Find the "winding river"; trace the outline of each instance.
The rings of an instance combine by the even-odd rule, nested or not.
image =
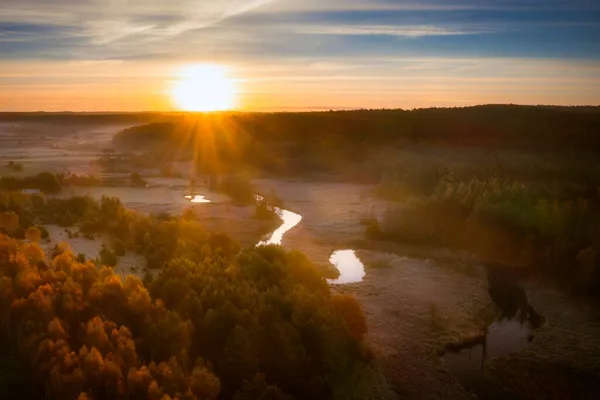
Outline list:
[[[302,216],[293,212],[276,207],[274,207],[275,213],[282,219],[282,223],[276,230],[272,232],[271,236],[267,239],[261,241],[256,245],[258,246],[275,244],[273,245],[280,245],[284,234],[290,230],[298,224],[302,220]]]
[[[328,279],[328,284],[347,284],[361,281],[365,275],[364,265],[356,255],[354,250],[338,250],[333,252],[329,260],[338,270],[340,273],[339,277],[335,279]],[[301,215],[288,210],[282,209],[278,207],[274,207],[274,211],[282,219],[282,224],[275,230],[271,234],[269,238],[260,241],[256,246],[269,245],[273,244],[280,245],[283,239],[283,235],[299,224],[302,219]],[[261,196],[257,195],[257,200],[262,200]]]

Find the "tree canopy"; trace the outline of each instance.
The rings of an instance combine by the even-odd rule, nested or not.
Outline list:
[[[120,278],[111,268],[78,258],[64,244],[50,257],[35,243],[24,243],[0,234],[0,327],[3,342],[27,360],[26,367],[41,396],[58,399],[243,399],[330,398],[338,382],[349,374],[355,363],[360,362],[365,325],[362,313],[354,298],[332,294],[326,282],[304,255],[296,251],[286,252],[275,245],[239,252],[223,251],[229,242],[210,234],[206,241],[217,246],[202,249],[202,257],[184,250],[165,262],[161,273],[146,285],[137,277]]]

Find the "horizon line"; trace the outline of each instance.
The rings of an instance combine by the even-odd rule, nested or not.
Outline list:
[[[13,114],[94,114],[98,115],[117,114],[214,114],[237,113],[275,113],[298,112],[322,112],[345,111],[349,112],[356,111],[406,111],[430,109],[455,109],[494,106],[540,107],[557,108],[599,108],[600,104],[530,104],[508,103],[483,103],[457,106],[438,106],[407,108],[393,107],[297,107],[287,108],[267,107],[259,109],[252,109],[246,110],[238,109],[220,110],[204,112],[200,111],[170,110],[135,110],[113,111],[109,110],[95,111],[88,111],[84,110],[78,111],[71,110],[49,111],[44,110],[24,111],[6,111],[0,110],[0,115]]]

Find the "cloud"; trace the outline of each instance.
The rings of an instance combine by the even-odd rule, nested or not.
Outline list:
[[[196,30],[206,28],[212,26],[229,18],[244,13],[268,3],[274,0],[228,0],[230,1],[210,2],[202,2],[198,1],[190,3],[188,13],[185,14],[181,20],[175,23],[166,24],[162,26],[156,25],[149,27],[148,31],[149,35],[156,37],[174,37],[191,30]]]
[[[145,25],[128,22],[124,20],[103,20],[99,21],[94,21],[85,23],[86,31],[91,37],[93,43],[100,44],[105,44],[137,34],[147,32],[153,29],[156,25]]]
[[[507,56],[522,55],[524,46],[519,38],[509,37],[511,33],[536,30],[533,35],[521,34],[524,41],[543,41],[542,26],[547,26],[550,38],[555,35],[550,28],[560,28],[565,41],[573,40],[563,33],[572,27],[588,25],[590,30],[598,28],[598,13],[577,11],[594,3],[584,0],[423,0],[419,1],[377,0],[214,0],[52,0],[2,0],[0,7],[0,42],[12,44],[0,54],[0,60],[12,57],[45,58],[151,59],[188,57],[197,58],[209,51],[229,58],[237,55],[269,58],[278,56],[295,58],[310,54],[319,57],[347,55],[360,50],[366,54],[407,53],[462,52],[466,55],[473,53],[505,52]],[[564,47],[553,49],[544,43],[532,43],[533,50],[554,57],[569,53],[591,54],[595,47],[587,43],[597,38],[593,33],[588,35],[581,33],[572,50]],[[414,38],[416,44],[397,45],[393,38]],[[494,32],[493,45],[482,46],[482,37]],[[27,28],[18,32],[2,27],[16,22]],[[43,35],[37,34],[40,28],[46,29]],[[569,12],[559,11],[570,5]]]
[[[472,29],[450,28],[427,25],[409,25],[405,26],[381,25],[339,25],[335,26],[307,26],[299,28],[297,32],[308,34],[331,35],[375,35],[396,36],[411,37],[436,36],[461,35],[469,35],[496,32],[491,29]]]
[[[246,12],[271,2],[272,0],[148,0],[143,2],[120,0],[58,0],[50,2],[43,0],[3,0],[0,6],[0,24],[17,22],[22,24],[52,26],[78,30],[79,35],[87,35],[92,43],[102,45],[133,36],[145,35],[150,38],[170,38],[192,30],[209,27],[229,18]]]

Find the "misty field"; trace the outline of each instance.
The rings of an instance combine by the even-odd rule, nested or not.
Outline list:
[[[236,120],[236,129],[200,141],[202,128],[212,127],[211,117],[203,116],[197,126],[178,116],[160,116],[166,121],[141,125],[132,122],[69,125],[22,122],[2,126],[3,153],[1,174],[2,228],[15,239],[26,241],[21,251],[34,253],[36,232],[49,236],[40,242],[45,255],[69,258],[59,244],[65,241],[74,253],[67,264],[92,260],[112,267],[101,274],[115,274],[127,290],[142,286],[176,312],[194,319],[194,324],[217,329],[212,321],[184,309],[191,307],[220,307],[220,315],[236,315],[238,324],[250,324],[243,311],[231,313],[233,305],[216,292],[210,303],[195,302],[200,286],[181,297],[192,283],[180,279],[193,275],[198,283],[204,270],[237,297],[239,276],[263,290],[273,284],[288,291],[288,272],[317,292],[332,295],[332,316],[341,309],[352,338],[340,356],[354,359],[325,381],[315,376],[311,388],[300,388],[292,377],[281,378],[272,363],[271,376],[291,391],[341,399],[448,398],[581,398],[597,390],[599,340],[593,296],[599,272],[596,247],[598,169],[592,148],[581,148],[585,135],[573,142],[569,152],[536,151],[530,137],[492,135],[484,140],[475,140],[478,132],[457,133],[446,127],[445,135],[428,131],[445,122],[463,127],[464,119],[450,115],[430,122],[428,113],[382,112],[225,116]],[[361,282],[328,285],[322,278],[335,278],[338,272],[329,259],[336,250],[350,250],[365,271]],[[292,211],[302,217],[299,223],[283,233],[280,247],[254,248],[282,224],[276,209]],[[254,350],[235,348],[245,341],[261,340],[250,325],[221,347],[230,357],[245,357]],[[245,381],[230,366],[217,361],[215,371],[227,381],[226,398]],[[290,318],[287,303],[316,308],[295,297],[307,288],[294,287],[287,301],[275,303],[282,319]],[[311,322],[301,322],[302,340],[317,334]],[[300,127],[312,127],[322,134],[314,142],[307,140]],[[214,361],[216,354],[197,343],[192,350]],[[490,273],[499,264],[508,273],[498,284]],[[303,345],[325,358],[333,355],[310,341]],[[378,127],[372,137],[361,131],[376,117]],[[21,192],[41,185],[48,190],[43,196]],[[293,121],[302,121],[285,135],[278,130]],[[264,387],[261,376],[253,376],[252,387]],[[570,119],[561,115],[556,121],[569,127]],[[396,136],[397,125],[412,129]],[[149,347],[141,347],[146,357],[154,357]],[[415,141],[415,135],[424,129],[428,134]],[[186,358],[178,353],[177,363],[186,364]],[[533,316],[540,322],[524,328]],[[243,130],[244,124],[252,124],[254,131]],[[204,202],[190,202],[198,194]],[[341,142],[346,127],[351,133]]]

